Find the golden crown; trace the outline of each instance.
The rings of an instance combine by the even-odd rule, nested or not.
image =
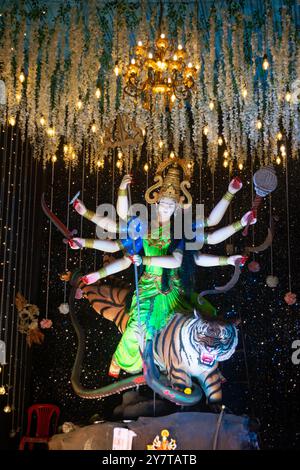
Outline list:
[[[182,206],[190,205],[192,202],[192,197],[187,188],[191,187],[189,180],[191,176],[191,172],[192,164],[188,160],[176,158],[169,158],[159,164],[154,178],[155,184],[153,185],[146,191],[145,196],[146,201],[150,204],[156,203],[158,201],[163,197],[167,197],[173,199]],[[162,173],[168,166],[171,166],[164,177]],[[183,171],[184,178],[181,182],[181,175],[180,166]],[[160,188],[159,193],[153,190]],[[151,195],[151,191],[154,191],[152,197]],[[183,195],[180,195],[182,191]]]

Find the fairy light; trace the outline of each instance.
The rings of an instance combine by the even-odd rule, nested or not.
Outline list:
[[[19,103],[21,100],[21,94],[20,93],[16,93],[16,101]]]
[[[246,88],[243,88],[242,93],[243,98],[246,98],[248,94],[248,92]]]
[[[76,153],[73,151],[71,155],[72,160],[75,160],[76,158]]]
[[[123,155],[122,151],[119,150],[118,153],[118,159],[121,159]]]
[[[210,101],[209,105],[209,109],[212,110],[214,109],[214,105],[213,101]]]
[[[277,156],[276,160],[276,164],[279,165],[281,164],[281,160],[280,156]]]
[[[164,142],[161,140],[160,139],[158,146],[159,144],[159,148],[162,149],[164,145]]]
[[[243,170],[243,163],[239,163],[238,166],[239,170]]]
[[[268,61],[267,57],[265,54],[263,61],[262,66],[265,71],[268,70],[268,69],[270,65]]]
[[[175,94],[173,93],[171,96],[171,101],[174,102],[175,102],[176,98]]]
[[[285,145],[282,144],[280,147],[280,150],[283,155],[286,151]]]
[[[140,47],[144,46],[143,45],[142,41],[138,41],[138,46]]]
[[[81,110],[83,105],[82,101],[81,100],[80,98],[77,102],[76,106],[78,110]]]
[[[4,386],[1,386],[0,389],[0,395],[5,395],[6,391]]]
[[[21,72],[19,76],[19,81],[22,83],[24,83],[25,79],[25,76],[23,72]]]
[[[15,126],[16,122],[16,121],[15,117],[10,117],[9,119],[9,123],[13,128]]]
[[[63,148],[64,154],[67,154],[69,150],[69,149],[68,145],[65,144]]]
[[[178,50],[182,50],[183,48],[183,47],[180,43],[178,46]]]
[[[101,166],[101,162],[99,159],[97,162],[97,167],[100,168]]]
[[[291,100],[291,93],[289,92],[287,92],[285,96],[285,100],[288,102],[292,101]]]
[[[6,405],[3,410],[5,414],[6,413],[10,413],[12,410],[11,406],[7,405]]]
[[[173,158],[171,159],[175,158],[175,154],[174,151],[171,151],[170,154],[170,158]]]
[[[147,172],[148,172],[149,168],[149,166],[147,162],[144,166],[144,171]]]
[[[57,157],[55,156],[53,156],[51,160],[52,160],[52,163],[55,163],[57,161]]]
[[[225,159],[223,162],[224,169],[225,168],[227,168],[229,164],[228,160]]]
[[[116,63],[114,68],[114,72],[117,78],[118,74],[119,76],[120,70],[120,69],[117,62]]]
[[[279,131],[276,136],[277,140],[281,141],[283,137],[282,133]]]
[[[40,119],[40,123],[43,127],[46,123],[46,121],[44,117],[42,115]]]
[[[95,94],[96,98],[99,99],[100,99],[101,95],[101,91],[100,88],[97,88]]]
[[[149,53],[148,56],[149,59],[153,59],[153,54],[151,53]]]
[[[190,170],[193,166],[193,165],[190,161],[187,165],[187,166]]]
[[[220,136],[218,139],[218,144],[220,147],[223,143],[223,138]]]
[[[209,127],[207,126],[205,126],[203,130],[204,135],[206,135],[207,136],[209,131]]]
[[[142,135],[145,136],[146,135],[146,131],[143,127],[142,129]]]
[[[134,65],[135,63],[135,59],[133,57],[131,60],[131,64]]]
[[[55,133],[55,132],[54,128],[49,127],[47,130],[47,133],[49,137],[54,137]]]
[[[225,159],[227,159],[229,155],[229,154],[228,150],[225,150],[223,155]]]
[[[95,123],[93,123],[91,127],[91,131],[94,133],[96,133],[97,129],[97,127]]]
[[[117,168],[120,168],[122,164],[121,160],[118,160],[116,163]]]
[[[259,131],[262,127],[262,122],[259,120],[257,120],[256,125],[256,126]]]

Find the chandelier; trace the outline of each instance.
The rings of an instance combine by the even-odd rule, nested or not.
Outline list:
[[[197,76],[200,65],[195,66],[191,63],[186,63],[186,51],[180,43],[177,49],[171,46],[164,33],[160,35],[156,41],[153,49],[139,41],[135,49],[135,54],[127,68],[125,75],[125,81],[124,92],[137,100],[138,96],[142,99],[143,107],[147,109],[151,109],[151,101],[154,95],[163,95],[164,99],[164,104],[171,109],[177,99],[182,107],[182,101],[189,98]]]

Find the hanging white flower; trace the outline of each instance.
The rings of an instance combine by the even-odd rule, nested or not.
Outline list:
[[[58,308],[60,313],[63,314],[68,314],[69,312],[69,307],[68,303],[62,303]]]
[[[278,277],[276,276],[269,275],[268,277],[267,275],[266,281],[267,285],[272,288],[278,287],[277,286],[279,282]]]
[[[5,105],[6,103],[6,89],[5,84],[3,80],[0,80],[0,105]]]

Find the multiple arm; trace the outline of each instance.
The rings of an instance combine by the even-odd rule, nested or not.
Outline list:
[[[223,217],[235,193],[239,191],[242,187],[242,183],[239,178],[235,177],[230,183],[228,187],[228,191],[226,193],[223,197],[213,209],[209,215],[206,220],[206,225],[209,227],[217,225]]]

